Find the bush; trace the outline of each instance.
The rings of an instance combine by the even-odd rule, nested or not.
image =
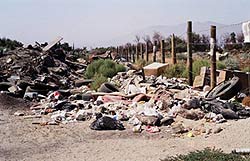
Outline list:
[[[137,59],[135,63],[140,69],[143,68],[146,64],[147,63],[146,60],[140,59],[138,61]]]
[[[93,78],[94,81],[91,83],[91,89],[93,90],[97,90],[103,83],[107,82],[107,78],[105,77],[101,74],[96,74]]]
[[[114,76],[119,72],[122,72],[126,70],[126,68],[122,65],[115,62],[111,60],[105,59],[107,60],[99,59],[101,60],[97,60],[88,65],[87,69],[86,70],[85,77],[89,79],[93,79],[94,81],[91,85],[91,89],[96,90],[99,88],[102,83],[107,82],[107,78],[109,77],[110,78]]]
[[[110,78],[117,74],[118,72],[122,72],[126,70],[126,68],[122,65],[118,64],[111,60],[106,59],[106,60],[101,59],[93,62],[89,65],[88,66],[86,70],[85,76],[90,79],[91,78],[93,78],[95,74],[101,74],[105,77],[110,77]]]
[[[217,60],[216,66],[218,70],[221,70],[226,68],[226,66],[224,62],[218,61]]]
[[[179,155],[167,158],[162,160],[163,161],[246,161],[250,159],[250,157],[248,156],[243,156],[236,154],[227,154],[222,152],[224,151],[220,150],[212,149],[207,148],[205,149],[200,151],[190,152],[189,154],[185,155]]]
[[[201,67],[205,66],[208,67],[210,66],[210,62],[207,60],[195,60],[193,63],[193,77],[198,76],[196,75],[200,75],[200,71]]]
[[[246,60],[246,59],[250,59],[250,53],[243,53],[241,54],[240,55],[241,59]]]
[[[187,78],[188,76],[188,71],[185,63],[180,63],[178,64],[169,66],[164,73],[164,77],[165,75],[167,78],[178,77],[176,78],[180,77]],[[193,78],[195,78],[195,76],[200,75],[201,66],[202,67],[207,66],[205,67],[210,67],[210,63],[209,60],[203,59],[205,60],[197,60],[193,61],[192,70],[193,68]],[[226,68],[226,65],[222,62],[218,61],[216,65],[217,65],[217,69],[221,70]]]
[[[0,47],[2,47],[7,48],[12,50],[16,48],[17,47],[21,47],[24,45],[22,43],[15,40],[12,40],[8,38],[0,38]]]
[[[177,53],[176,56],[177,61],[178,60],[185,61],[187,60],[187,55],[184,53]]]
[[[250,67],[245,67],[245,69],[244,67],[242,71],[245,72],[250,72]]]
[[[233,49],[239,50],[243,48],[243,45],[241,44],[226,44],[225,46],[224,44],[224,48],[226,51],[235,50]]]
[[[232,70],[238,70],[240,66],[240,64],[238,60],[237,59],[229,58],[224,61],[224,62],[226,66],[227,69]]]
[[[163,75],[168,78],[177,77],[177,78],[180,77],[187,77],[186,69],[186,65],[184,63],[180,63],[178,64],[172,65],[168,67],[167,68],[164,73]]]

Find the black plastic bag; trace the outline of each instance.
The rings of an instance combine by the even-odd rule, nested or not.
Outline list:
[[[91,122],[90,128],[93,130],[123,130],[125,129],[121,122],[119,121],[117,121],[109,117],[105,116],[97,116],[97,118],[92,124]]]

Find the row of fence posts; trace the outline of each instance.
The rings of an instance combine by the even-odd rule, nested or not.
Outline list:
[[[125,58],[126,58],[127,61],[135,62],[137,60],[141,60],[139,59],[145,60],[145,58],[148,63],[149,59],[149,53],[152,52],[153,54],[153,62],[156,62],[157,60],[157,56],[156,54],[158,50],[158,46],[159,46],[157,41],[155,41],[153,45],[153,47],[151,51],[150,49],[150,45],[148,42],[144,44],[143,43],[139,43],[136,45],[127,46],[125,47],[121,46],[117,47],[116,52],[120,54],[119,56]],[[175,39],[174,34],[173,34],[171,42],[172,42],[171,52],[172,54],[172,63],[175,64],[177,63],[176,59],[175,44]],[[166,53],[165,44],[165,40],[161,40],[160,45],[160,51],[162,56],[161,61],[163,63],[165,63],[165,57]]]
[[[119,56],[124,58],[128,61],[135,63],[135,61],[140,59],[145,60],[145,55],[146,57],[146,62],[150,61],[149,60],[149,53],[153,53],[153,62],[157,62],[157,56],[156,54],[158,50],[161,52],[161,63],[165,63],[166,48],[165,47],[165,40],[161,40],[161,42],[154,41],[152,50],[150,50],[150,46],[149,42],[144,43],[139,43],[135,45],[128,45],[124,47],[122,46],[117,47],[116,52],[120,54]],[[193,62],[192,55],[192,47],[193,43],[192,36],[192,21],[188,21],[187,24],[187,68],[189,72],[188,73],[188,84],[191,85],[193,84],[193,80],[192,63]],[[216,85],[216,26],[211,26],[210,41],[210,51],[212,52],[211,61],[211,88],[215,87]],[[172,34],[171,39],[171,61],[172,65],[177,63],[176,52],[176,43],[175,36],[176,35]],[[160,46],[160,49],[157,48]]]

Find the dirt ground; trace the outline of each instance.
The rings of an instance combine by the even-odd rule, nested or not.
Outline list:
[[[225,123],[217,125],[209,122],[205,125],[214,128],[219,126],[223,128],[223,131],[217,134],[211,134],[207,137],[201,135],[190,138],[185,134],[179,137],[173,136],[169,131],[169,127],[160,127],[161,132],[152,134],[145,131],[137,134],[132,132],[131,127],[125,123],[127,129],[123,131],[94,131],[89,128],[90,121],[75,123],[71,123],[64,125],[52,125],[44,126],[31,124],[32,122],[40,119],[25,119],[22,117],[13,116],[13,112],[17,110],[28,110],[29,104],[19,100],[12,101],[8,100],[4,102],[2,97],[0,97],[0,160],[57,160],[117,160],[144,160],[158,160],[163,159],[170,155],[184,154],[194,150],[203,149],[207,147],[211,147],[220,148],[224,151],[229,153],[234,148],[250,148],[250,128],[249,119],[234,121],[229,121]],[[197,121],[184,120],[183,123],[188,126],[196,126],[203,123],[203,120]]]

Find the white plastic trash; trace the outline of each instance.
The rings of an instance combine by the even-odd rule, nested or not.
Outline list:
[[[250,43],[250,21],[246,22],[242,24],[242,29],[244,37],[244,43]]]

